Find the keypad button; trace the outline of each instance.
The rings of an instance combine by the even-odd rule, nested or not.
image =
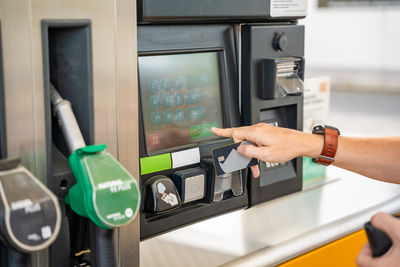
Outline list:
[[[160,96],[158,95],[152,95],[152,97],[151,95],[149,99],[150,105],[150,107],[153,109],[158,109],[160,106]]]
[[[173,119],[174,115],[172,110],[166,110],[168,111],[164,111],[163,115],[164,121],[165,124],[169,124],[173,122]]]
[[[185,110],[183,109],[178,109],[176,110],[175,119],[177,122],[181,122],[185,120]]]
[[[166,94],[162,95],[162,105],[165,107],[171,107],[173,104],[173,98],[171,94]]]
[[[170,79],[168,77],[160,79],[159,84],[160,82],[160,90],[166,92],[170,90]]]
[[[160,125],[161,123],[162,115],[161,117],[161,112],[152,112],[151,115],[151,121],[152,125]]]
[[[192,108],[188,108],[187,113],[188,119],[191,120],[198,120],[204,117],[204,108],[202,107],[190,107]]]
[[[173,78],[172,83],[172,88],[175,90],[179,90],[186,89],[187,87],[187,81],[186,77],[182,77],[184,76],[180,77],[177,77]]]
[[[174,96],[174,102],[175,106],[182,106],[184,103],[184,98],[182,93],[176,93]]]
[[[161,135],[159,134],[151,134],[149,137],[149,139],[151,146],[157,146],[161,144]]]
[[[147,82],[147,90],[152,93],[158,93],[159,91],[159,84],[157,80],[155,79],[149,79]]]
[[[196,91],[191,91],[186,93],[186,103],[188,104],[192,104],[201,103],[203,99],[202,98],[202,92],[199,90],[194,90]]]

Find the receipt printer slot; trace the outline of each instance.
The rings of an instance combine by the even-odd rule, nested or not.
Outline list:
[[[266,100],[271,100],[288,95],[301,95],[304,90],[304,85],[302,80],[303,76],[304,63],[304,59],[299,57],[286,57],[288,58],[266,59],[262,59],[262,81],[259,94],[261,99]]]

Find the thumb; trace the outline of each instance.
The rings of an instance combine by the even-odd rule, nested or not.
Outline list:
[[[265,147],[259,147],[252,145],[240,145],[237,149],[238,153],[246,157],[250,158],[254,158],[263,160],[264,157],[265,159],[266,153]]]
[[[378,213],[372,218],[371,223],[376,227],[383,231],[389,236],[393,243],[394,244],[399,244],[400,242],[400,220],[388,214],[380,212],[381,213]]]

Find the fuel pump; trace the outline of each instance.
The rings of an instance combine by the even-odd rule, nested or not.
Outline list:
[[[61,213],[58,201],[54,194],[41,183],[30,171],[20,164],[20,159],[6,159],[0,159],[0,237],[1,241],[7,248],[3,251],[1,259],[1,266],[20,267],[31,266],[30,258],[29,254],[46,248],[54,242],[60,230],[61,218]]]
[[[68,161],[75,178],[76,182],[69,190],[67,195],[65,201],[75,213],[81,216],[89,218],[97,227],[97,248],[96,252],[101,259],[95,266],[116,266],[117,262],[114,254],[109,252],[115,248],[114,239],[112,233],[113,229],[126,225],[133,220],[138,211],[140,200],[140,192],[136,180],[111,154],[106,151],[106,145],[86,145],[72,110],[70,102],[62,98],[56,89],[51,84],[51,99],[53,110],[66,141],[70,154]]]

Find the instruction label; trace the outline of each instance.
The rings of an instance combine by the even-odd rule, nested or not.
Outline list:
[[[307,15],[307,0],[270,0],[270,13],[271,17],[303,17]]]

